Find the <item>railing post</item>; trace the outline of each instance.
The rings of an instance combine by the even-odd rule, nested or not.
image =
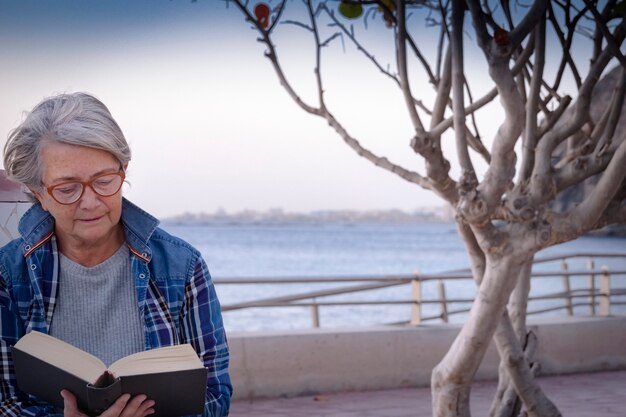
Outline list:
[[[444,323],[448,323],[448,312],[446,295],[444,282],[441,280],[439,280],[438,287],[439,296],[441,303],[441,317]]]
[[[319,307],[314,297],[312,300],[311,312],[312,316],[312,324],[313,328],[320,328]]]
[[[422,296],[422,283],[418,273],[411,282],[411,299],[413,303],[411,307],[410,325],[417,325],[421,324],[421,318]]]
[[[562,278],[565,291],[565,304],[568,316],[573,316],[573,310],[571,292],[570,277],[568,273],[568,267],[567,260],[563,259],[561,264],[561,268],[563,272]]]
[[[601,296],[599,306],[600,310],[599,314],[602,316],[609,316],[611,308],[611,289],[610,274],[608,268],[605,266],[602,267],[602,272],[600,276],[600,290]]]
[[[588,283],[588,287],[590,295],[589,299],[590,305],[590,314],[595,317],[596,311],[596,306],[595,283],[595,275],[593,272],[595,266],[593,258],[589,258],[587,265],[588,270],[591,272],[587,279]]]

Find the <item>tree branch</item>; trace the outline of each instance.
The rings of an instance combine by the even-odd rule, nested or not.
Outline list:
[[[456,189],[456,184],[448,175],[450,167],[449,163],[442,153],[441,144],[441,133],[422,132],[420,135],[419,131],[412,140],[411,145],[412,149],[425,158],[427,176],[432,184],[432,188],[436,190],[438,194],[452,205],[456,205],[458,198],[458,193]],[[439,122],[444,116],[449,97],[451,86],[451,53],[449,47],[444,62],[444,67],[441,78],[437,84],[437,93],[431,117],[431,126]],[[398,28],[397,37],[400,35],[400,28]]]
[[[463,55],[463,20],[464,12],[462,3],[457,1],[452,3],[452,34],[451,39],[452,73],[453,107],[454,127],[457,153],[462,172],[462,177],[467,177],[468,181],[475,185],[477,181],[475,171],[469,155],[466,136],[466,126],[464,108],[464,84],[465,80],[464,76]]]
[[[576,133],[589,119],[589,109],[591,101],[591,94],[605,68],[612,58],[611,52],[607,49],[602,51],[595,62],[590,68],[586,78],[581,86],[574,109],[574,113],[569,120],[560,127],[554,129],[547,133],[539,143],[537,147],[534,166],[530,184],[530,194],[535,202],[543,202],[553,197],[556,190],[552,170],[551,160],[553,151],[559,143]],[[626,27],[626,20],[622,20],[615,30],[616,39],[620,44],[623,40]]]
[[[401,84],[400,79],[382,66],[375,56],[370,53],[358,40],[352,31],[349,31],[346,26],[337,19],[334,13],[331,12],[326,5],[326,3],[322,3],[320,8],[326,12],[326,13],[333,22],[333,24],[340,28],[343,34],[347,36],[357,49],[359,51],[382,73],[391,79],[397,86],[401,88]],[[427,114],[431,114],[431,110],[426,107],[422,101],[413,97],[414,104]]]
[[[556,191],[557,194],[572,186],[580,183],[586,179],[591,177],[605,170],[614,153],[613,151],[606,151],[600,155],[596,153],[588,155],[579,156],[556,170],[554,176]]]
[[[595,149],[596,153],[600,154],[608,150],[611,145],[613,136],[614,136],[619,120],[622,115],[623,106],[626,94],[626,66],[621,66],[621,75],[615,87],[613,97],[608,110],[609,114],[607,125],[600,140],[598,142]]]
[[[605,23],[605,21],[596,8],[589,0],[584,0],[587,7],[592,13],[595,19],[596,24],[602,35],[607,43],[607,48],[611,51],[615,58],[617,58],[622,66],[622,67],[626,68],[626,57],[621,53],[620,48],[618,43],[609,30]]]
[[[481,248],[471,227],[459,219],[457,219],[456,223],[458,231],[462,238],[462,240],[469,255],[470,265],[475,282],[478,288],[482,282],[486,266],[486,259],[484,251]]]
[[[562,214],[555,214],[552,224],[553,233],[557,242],[562,242],[570,240],[577,237],[586,232],[592,230],[596,227],[598,222],[620,188],[626,176],[626,141],[623,141],[617,149],[606,169],[597,184],[585,199],[577,206]]]
[[[467,115],[475,113],[493,100],[498,95],[498,91],[497,87],[494,87],[481,98],[471,103],[464,109],[464,113]],[[511,70],[512,75],[517,75],[522,69],[532,54],[534,49],[534,44],[530,41],[529,43],[517,59]],[[439,123],[434,127],[431,123],[431,128],[429,132],[431,135],[440,136],[453,125],[454,121],[453,116],[441,121],[434,120]]]
[[[515,159],[514,146],[523,129],[524,111],[524,105],[512,73],[508,66],[508,55],[499,53],[493,54],[486,39],[491,37],[487,33],[483,16],[479,6],[475,1],[468,2],[473,18],[479,43],[488,59],[489,73],[497,87],[505,114],[505,118],[497,132],[491,151],[492,159],[484,178],[477,188],[477,194],[468,193],[460,208],[464,217],[472,224],[484,224],[500,203],[501,197],[506,190],[511,187],[515,171]]]
[[[519,23],[513,28],[509,34],[509,40],[513,49],[517,48],[528,35],[532,31],[533,31],[538,21],[544,19],[548,1],[542,0],[535,0],[532,5]]]
[[[535,56],[534,69],[531,81],[529,96],[526,106],[526,122],[524,132],[522,160],[520,176],[521,180],[527,180],[530,176],[534,162],[534,155],[536,144],[538,140],[537,119],[538,109],[540,98],[541,83],[543,79],[543,72],[545,64],[545,50],[546,30],[545,19],[542,18],[535,30]]]
[[[574,61],[570,53],[572,43],[576,32],[574,29],[577,23],[584,15],[586,9],[577,14],[572,21],[566,20],[567,33],[567,37],[565,37],[556,18],[556,17],[551,1],[548,6],[548,17],[563,49],[563,57],[556,73],[555,81],[552,86],[552,90],[557,90],[560,84],[561,80],[566,64],[570,67],[573,76],[576,83],[577,88],[580,88],[581,83],[581,79]],[[566,17],[570,14],[566,13]]]
[[[306,3],[308,13],[311,25],[311,31],[312,31],[315,43],[315,64],[314,73],[315,75],[317,88],[319,105],[321,111],[325,111],[325,107],[324,92],[321,71],[321,47],[320,39],[314,12],[312,7],[311,0],[307,0]]]
[[[406,26],[405,5],[403,1],[399,1],[397,9],[396,55],[401,87],[401,88],[410,117],[417,135],[425,135],[425,131],[415,107],[409,81],[406,48]]]
[[[354,138],[346,130],[329,111],[325,111],[323,116],[329,124],[342,138],[347,145],[351,148],[360,156],[368,160],[377,166],[395,174],[407,181],[418,185],[426,189],[432,190],[436,192],[438,191],[429,181],[417,173],[406,169],[398,165],[392,163],[385,157],[381,157],[376,155],[372,152],[365,148]]]
[[[612,224],[616,224],[621,225],[626,224],[626,200],[622,200],[621,202],[613,202],[609,205],[596,224],[596,229],[600,229],[604,227]]]
[[[548,132],[549,132],[560,119],[565,111],[571,103],[572,99],[570,96],[564,96],[559,102],[559,106],[555,110],[550,113],[546,115],[546,117],[539,127],[537,135],[538,139],[540,139]]]
[[[419,174],[392,163],[387,158],[378,156],[364,147],[354,138],[346,130],[332,115],[324,104],[322,83],[320,66],[321,62],[321,48],[313,9],[309,0],[307,0],[307,6],[312,25],[310,29],[314,35],[316,46],[316,80],[318,91],[318,97],[320,101],[320,107],[314,107],[304,102],[289,83],[282,69],[274,46],[270,38],[270,33],[262,28],[240,0],[234,0],[236,5],[249,20],[255,23],[257,29],[261,35],[260,41],[266,45],[269,50],[264,54],[270,61],[278,77],[280,84],[299,107],[308,113],[324,118],[356,153],[378,166],[397,175],[407,181],[418,185],[426,189],[433,189],[431,183]]]
[[[439,138],[444,131],[434,131],[434,127],[442,121],[445,115],[445,111],[447,107],[451,89],[452,81],[452,55],[451,48],[448,46],[443,63],[443,68],[437,88],[435,102],[432,113],[430,123],[430,136]]]

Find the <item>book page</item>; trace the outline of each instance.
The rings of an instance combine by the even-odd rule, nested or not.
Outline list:
[[[80,378],[89,383],[94,383],[103,373],[106,369],[105,364],[98,358],[72,345],[53,337],[37,331],[33,331],[22,337],[13,347],[38,358],[52,365]]]
[[[120,359],[112,364],[108,369],[117,377],[129,375],[135,375],[165,372],[203,368],[203,364],[200,360],[197,354],[190,344],[182,344],[149,350],[133,354]]]

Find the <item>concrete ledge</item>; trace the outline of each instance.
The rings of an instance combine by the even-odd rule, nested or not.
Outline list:
[[[346,391],[428,386],[432,369],[443,357],[460,329],[460,325],[423,325],[415,327],[378,327],[343,329],[318,329],[284,332],[229,333],[231,356],[230,369],[235,391],[235,399],[266,398]],[[539,348],[535,359],[541,363],[542,375],[548,375],[606,370],[626,369],[626,317],[593,318],[574,318],[528,323],[539,337]],[[499,359],[495,347],[491,344],[476,379],[496,379]]]

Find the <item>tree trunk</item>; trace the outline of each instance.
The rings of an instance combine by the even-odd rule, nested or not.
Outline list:
[[[483,279],[467,320],[447,353],[439,364],[434,368],[431,379],[431,386],[433,402],[433,417],[467,417],[471,416],[469,404],[471,383],[498,326],[510,295],[516,284],[518,275],[524,264],[524,257],[519,254],[508,253],[501,256],[488,255],[485,272]]]
[[[519,341],[524,347],[525,354],[529,363],[532,363],[532,352],[527,351],[528,344],[526,342],[527,337],[526,326],[526,318],[532,266],[533,259],[531,258],[521,269],[516,286],[512,293],[509,301],[508,310],[514,329]],[[521,406],[521,402],[510,378],[507,369],[507,368],[502,360],[499,369],[498,387],[491,408],[489,415],[491,417],[514,417],[518,416]]]
[[[545,395],[535,380],[534,373],[524,352],[521,348],[519,341],[511,322],[508,313],[505,311],[502,316],[501,322],[496,331],[494,337],[495,342],[501,357],[501,361],[507,372],[509,378],[517,393],[523,402],[526,412],[529,417],[562,417],[559,411],[556,407]],[[534,351],[535,343],[536,339],[532,338],[533,343],[527,344],[529,353]]]

